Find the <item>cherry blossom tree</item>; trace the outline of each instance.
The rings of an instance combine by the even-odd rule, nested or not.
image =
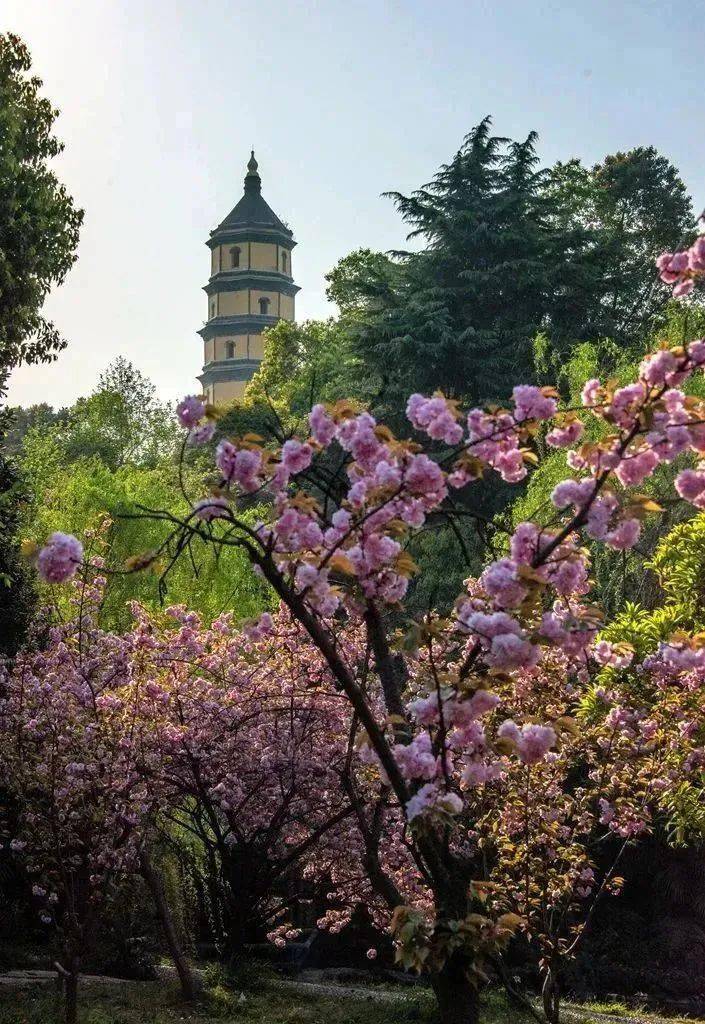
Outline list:
[[[51,631],[42,654],[24,655],[7,674],[7,699],[2,708],[2,726],[16,741],[5,764],[6,784],[25,808],[15,842],[23,845],[33,871],[61,874],[61,884],[81,890],[75,918],[47,914],[61,929],[71,947],[65,961],[79,962],[104,895],[118,874],[137,869],[150,881],[148,848],[157,829],[168,835],[171,822],[194,833],[205,851],[216,914],[228,956],[239,956],[245,943],[269,936],[279,945],[295,934],[290,913],[296,900],[292,879],[318,899],[345,885],[354,891],[361,858],[352,854],[359,841],[345,776],[353,771],[353,732],[348,703],[334,689],[327,665],[299,625],[287,613],[265,617],[244,632],[226,614],[205,628],[196,614],[175,606],[159,617],[133,602],[134,627],[123,635],[104,632],[95,625],[105,579],[78,580],[72,598],[77,617]],[[119,855],[101,871],[93,870],[88,887],[75,871],[101,858],[116,824],[114,801],[120,766],[129,774],[123,784],[151,797],[147,805],[138,807],[133,831],[117,836]],[[57,832],[45,832],[47,809],[56,803]],[[92,780],[90,817],[81,818],[88,780]],[[335,930],[342,926],[331,910],[325,922]],[[49,742],[56,743],[69,760],[59,760]],[[80,838],[83,861],[77,861],[72,850]],[[45,760],[51,754],[51,773],[47,778]],[[85,830],[77,840],[73,822]],[[352,657],[354,637],[345,642]],[[96,735],[107,738],[93,747]]]
[[[545,653],[539,666],[514,675],[509,687],[498,687],[503,707],[510,707],[516,717],[551,721],[560,741],[548,756],[534,763],[508,758],[497,782],[474,790],[464,813],[470,817],[478,850],[490,864],[488,899],[497,911],[508,910],[521,916],[523,930],[539,954],[546,1020],[558,1022],[562,964],[575,953],[602,898],[621,890],[619,870],[626,848],[668,819],[667,798],[686,780],[702,784],[692,722],[703,717],[702,687],[684,687],[676,675],[656,674],[654,655],[635,665],[631,646],[601,640],[593,645],[591,663],[574,676],[564,652]]]
[[[263,616],[256,627],[240,631],[230,614],[221,615],[206,629],[197,615],[182,607],[171,607],[163,622],[135,604],[130,683],[139,712],[137,729],[146,764],[158,766],[157,788],[164,793],[163,822],[189,830],[204,849],[217,932],[228,958],[241,956],[246,943],[261,940],[267,932],[280,945],[294,934],[290,913],[297,897],[291,880],[308,880],[312,896],[331,889],[333,877],[342,878],[346,852],[359,843],[343,778],[352,769],[350,705],[334,689],[327,664],[301,628],[287,613]],[[354,638],[346,639],[346,649],[353,655]]]
[[[44,650],[21,653],[10,667],[1,668],[0,728],[3,736],[2,784],[15,798],[19,811],[9,843],[33,881],[32,893],[43,923],[56,929],[62,952],[56,966],[64,982],[66,1022],[72,1024],[77,1018],[77,988],[81,961],[90,945],[102,903],[116,878],[137,868],[143,829],[159,807],[159,792],[147,784],[142,757],[132,739],[138,708],[124,696],[129,670],[129,650],[122,637],[103,633],[93,622],[106,578],[99,576],[78,587],[74,599],[76,619],[51,630]],[[59,541],[55,549],[72,558],[77,546]],[[93,559],[93,572],[100,570],[99,560]]]
[[[616,668],[629,655],[598,640],[599,615],[589,600],[591,587],[585,537],[624,551],[638,543],[643,518],[660,510],[635,490],[660,465],[705,454],[705,406],[680,387],[705,365],[705,339],[664,348],[644,359],[636,381],[623,387],[593,379],[584,386],[581,408],[561,409],[552,389],[517,385],[509,408],[472,409],[465,415],[445,396],[411,395],[406,411],[417,438],[403,441],[349,401],[311,409],[309,438],[281,437],[273,447],[254,436],[221,440],[216,452],[217,483],[184,519],[144,510],[173,524],[169,543],[181,549],[193,535],[243,549],[325,661],[334,684],[349,706],[358,760],[374,777],[400,827],[396,830],[404,858],[389,857],[389,841],[369,808],[356,809],[367,881],[389,913],[399,960],[429,974],[445,1024],[470,1024],[479,1019],[479,989],[488,959],[493,959],[523,922],[520,913],[497,913],[503,894],[488,901],[486,879],[479,874],[476,835],[483,814],[477,795],[504,785],[515,807],[512,778],[533,776],[569,806],[558,810],[558,821],[588,849],[593,800],[565,790],[565,700],[528,707],[515,697],[530,673],[557,672],[567,698],[595,666]],[[404,601],[415,566],[406,547],[415,532],[453,519],[453,495],[494,471],[509,483],[522,481],[537,458],[535,440],[541,434],[552,448],[564,449],[571,474],[551,494],[554,515],[548,523],[521,522],[477,582],[459,596],[452,616],[404,620]],[[641,760],[651,744],[679,751],[672,730],[683,718],[660,714],[652,724],[646,707],[624,707],[610,696],[595,747],[616,745],[619,764]],[[598,798],[598,823],[627,836],[643,828],[657,784],[698,761],[695,753],[688,761],[678,755],[668,769],[629,772],[627,785]],[[698,637],[674,638],[654,660],[640,666],[650,679],[663,670],[686,672],[698,669],[704,652]],[[57,580],[72,575],[78,555],[60,536],[41,554],[43,574]],[[212,410],[192,395],[178,406],[178,417],[194,443],[208,433]],[[679,496],[697,507],[705,507],[705,468],[684,468],[675,479]],[[568,890],[550,897],[557,907],[590,888],[591,862],[579,859],[568,870]],[[695,279],[701,272],[698,240],[683,266],[677,253],[659,261],[660,273]],[[546,857],[546,840],[534,844],[532,822],[524,843],[524,885]],[[238,511],[252,494],[271,502],[269,521],[252,528]],[[351,630],[372,657],[372,673],[344,643]],[[520,904],[525,927],[538,920],[532,892]],[[602,769],[598,755],[589,746],[581,753],[590,776]],[[506,903],[518,903],[511,869],[504,868]],[[582,442],[587,417],[597,421],[598,439]],[[415,903],[401,879],[412,878],[423,898]],[[678,729],[681,739],[698,742],[697,727]],[[162,551],[146,554],[140,564],[155,562]],[[365,803],[352,787],[352,806]]]

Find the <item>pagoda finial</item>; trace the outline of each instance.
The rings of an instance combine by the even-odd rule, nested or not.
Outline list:
[[[258,164],[254,152],[252,148],[250,160],[247,165],[247,173],[244,180],[245,188],[245,192],[257,192],[261,191],[261,179],[258,172]]]

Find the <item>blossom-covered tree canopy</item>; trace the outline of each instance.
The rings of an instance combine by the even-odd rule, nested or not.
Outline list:
[[[567,951],[571,917],[580,901],[612,884],[610,870],[598,885],[592,845],[607,833],[625,842],[648,827],[665,788],[702,764],[698,676],[705,663],[705,647],[700,636],[675,635],[638,664],[629,646],[600,638],[603,614],[592,602],[587,538],[624,551],[638,544],[643,518],[660,512],[658,505],[635,490],[659,465],[677,463],[676,491],[696,508],[705,506],[705,402],[682,391],[686,379],[705,368],[705,340],[699,339],[647,355],[633,383],[587,381],[579,408],[562,408],[553,389],[517,384],[509,408],[470,409],[466,414],[442,395],[411,395],[406,410],[417,439],[402,440],[351,401],[313,407],[309,416],[310,437],[286,437],[274,448],[255,435],[220,440],[215,453],[216,482],[181,521],[164,513],[177,546],[196,534],[221,547],[239,546],[276,593],[326,669],[328,682],[320,708],[336,693],[346,708],[331,734],[345,721],[354,755],[339,736],[332,746],[349,766],[339,777],[359,830],[359,865],[370,893],[391,918],[400,960],[429,972],[446,1019],[454,999],[463,995],[469,1021],[477,1018],[477,1003],[468,984],[481,976],[483,956],[495,953],[518,926],[542,930],[552,956]],[[404,600],[416,568],[406,548],[411,535],[453,517],[453,495],[493,472],[509,483],[520,482],[537,459],[536,437],[565,452],[569,474],[552,491],[549,521],[519,523],[476,581],[468,581],[451,614],[404,621]],[[40,553],[40,569],[47,579],[68,578],[80,557],[75,541],[59,535]],[[192,444],[210,437],[212,412],[198,396],[183,400],[177,414]],[[238,512],[253,494],[270,503],[268,520],[252,527]],[[225,810],[236,807],[248,774],[244,765],[224,781]],[[684,268],[661,259],[661,274],[700,275],[697,241]],[[630,696],[612,683],[625,671],[642,680]],[[547,908],[562,907],[558,926],[547,926]],[[596,440],[583,440],[587,418],[596,422]],[[266,633],[272,622],[264,618],[255,629]],[[148,565],[161,554],[154,551],[140,561]],[[168,689],[154,700],[173,701]]]

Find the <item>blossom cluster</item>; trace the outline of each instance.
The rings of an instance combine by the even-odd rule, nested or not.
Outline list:
[[[39,553],[37,561],[39,575],[48,583],[63,583],[73,577],[83,558],[83,547],[80,541],[71,535],[58,532],[54,532]]]
[[[673,293],[675,297],[683,297],[689,294],[694,288],[695,280],[705,272],[705,235],[700,235],[688,249],[662,253],[657,260],[657,264],[660,278],[663,282],[673,286]]]
[[[213,437],[215,433],[215,421],[209,414],[208,406],[203,398],[191,395],[184,398],[176,407],[176,416],[181,426],[187,429],[187,444],[197,446],[208,443]]]

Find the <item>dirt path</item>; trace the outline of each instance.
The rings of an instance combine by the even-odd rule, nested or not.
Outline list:
[[[39,984],[57,984],[57,972],[48,970],[28,969],[26,970],[16,970],[0,973],[0,988],[24,988]],[[135,983],[127,979],[115,978],[109,976],[82,974],[79,979],[82,985],[92,986],[97,985],[123,986]]]
[[[293,979],[281,979],[272,984],[278,988],[285,988],[305,994],[317,995],[338,998],[343,997],[361,1001],[412,1005],[429,998],[429,993],[424,990],[414,989],[397,991],[371,987],[350,986],[345,984],[308,981],[300,981]]]

